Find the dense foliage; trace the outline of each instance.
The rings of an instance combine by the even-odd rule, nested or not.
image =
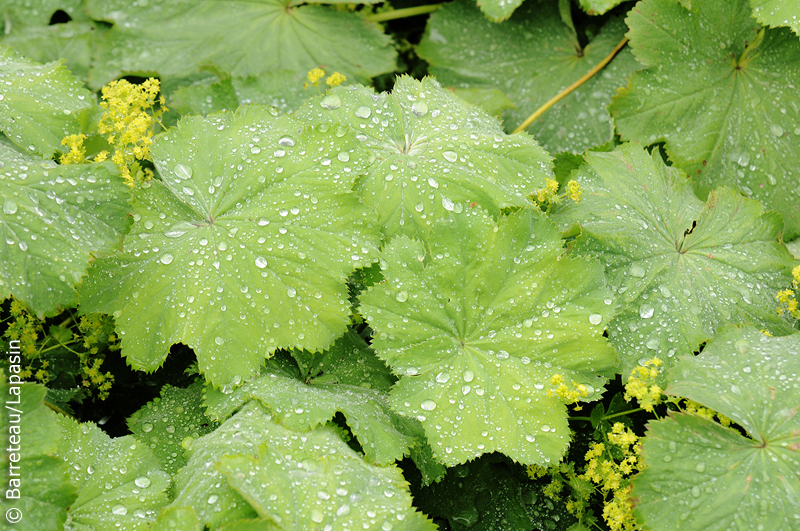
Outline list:
[[[1,361],[3,524],[26,530],[317,530],[656,531],[689,530],[792,531],[800,527],[800,8],[794,0],[457,0],[444,4],[271,0],[0,0],[6,30],[0,41],[0,316],[6,353]]]

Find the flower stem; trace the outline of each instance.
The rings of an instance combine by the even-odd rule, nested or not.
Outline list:
[[[624,37],[612,51],[612,52],[583,76],[555,96],[539,108],[532,114],[519,126],[512,133],[517,133],[525,129],[535,120],[550,108],[562,99],[578,88],[591,78],[606,66],[614,57],[628,42],[628,38]]]
[[[601,421],[602,420],[606,420],[615,418],[621,416],[627,415],[641,411],[644,411],[644,409],[640,407],[641,408],[637,408],[620,412],[610,415],[602,417]],[[577,420],[590,422],[592,419],[589,417],[571,416],[568,420]]]
[[[444,4],[437,4],[398,9],[366,16],[366,20],[370,22],[381,22],[411,17],[430,13],[436,10]]]

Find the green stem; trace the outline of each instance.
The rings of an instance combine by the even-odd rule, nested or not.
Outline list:
[[[765,28],[762,28],[757,34],[755,39],[750,43],[747,46],[739,58],[734,65],[737,70],[741,70],[743,68],[753,59],[760,54],[756,51],[764,39],[765,32]]]
[[[444,4],[435,4],[394,10],[366,16],[366,20],[370,22],[381,22],[411,17],[430,13],[436,10]]]
[[[615,418],[621,416],[623,416],[645,410],[642,408],[636,408],[634,409],[625,411],[602,417],[601,421],[602,420],[606,420]],[[591,422],[592,419],[589,417],[569,417],[569,420],[577,420]]]

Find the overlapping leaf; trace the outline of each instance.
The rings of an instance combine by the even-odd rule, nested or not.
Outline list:
[[[115,313],[124,354],[135,367],[151,371],[160,366],[173,343],[182,342],[195,349],[201,370],[214,385],[236,385],[256,373],[264,358],[278,348],[325,349],[346,330],[349,312],[345,279],[352,270],[375,260],[378,228],[370,212],[350,190],[362,163],[362,149],[346,127],[305,128],[291,116],[274,117],[272,109],[262,106],[246,106],[233,113],[187,118],[155,143],[151,154],[163,181],[154,181],[137,192],[135,222],[122,254],[97,260],[82,291],[82,310]]]
[[[781,225],[780,215],[766,211],[760,203],[727,189],[712,192],[705,205],[695,197],[685,174],[676,168],[665,166],[657,153],[652,156],[639,146],[627,143],[610,153],[586,153],[587,162],[572,177],[580,183],[584,191],[582,201],[565,209],[555,217],[566,224],[577,221],[584,229],[574,248],[574,252],[599,257],[605,265],[610,285],[620,296],[620,310],[608,328],[609,337],[619,353],[624,376],[642,361],[658,356],[670,367],[678,356],[689,354],[714,335],[719,327],[729,323],[754,323],[777,334],[792,333],[791,325],[776,314],[775,294],[790,282],[789,272],[793,264],[792,258],[778,239]]]
[[[372,346],[401,378],[390,393],[394,410],[422,421],[436,458],[448,465],[463,463],[482,454],[499,451],[522,463],[547,463],[559,460],[569,440],[564,403],[549,394],[552,376],[560,373],[566,381],[587,384],[589,401],[597,397],[609,371],[613,372],[614,355],[601,333],[614,308],[600,264],[592,260],[563,257],[562,240],[549,219],[526,210],[502,219],[498,225],[478,209],[468,209],[436,224],[431,239],[425,244],[400,236],[387,245],[381,259],[385,281],[364,292],[360,309],[376,332]]]
[[[6,17],[8,27],[12,29],[19,24],[43,26],[49,24],[54,13],[59,10],[63,11],[73,19],[85,18],[83,12],[84,0],[41,0],[31,1],[9,0],[0,0],[0,10]]]
[[[800,6],[792,0],[750,0],[750,4],[756,19],[764,24],[772,26],[789,26],[796,34],[800,34]]]
[[[611,108],[617,128],[622,137],[648,143],[664,140],[671,160],[693,178],[694,189],[702,198],[719,185],[732,186],[761,201],[784,216],[785,238],[790,241],[800,235],[800,191],[797,168],[800,163],[797,147],[800,133],[800,96],[796,88],[800,83],[800,40],[787,29],[761,28],[751,16],[751,9],[746,0],[723,2],[712,0],[692,0],[692,11],[671,0],[643,0],[629,15],[631,45],[638,59],[651,67],[632,76],[629,87],[616,96]]]
[[[604,13],[623,2],[625,0],[578,0],[581,7],[588,13],[592,15],[599,15]]]
[[[378,464],[389,464],[409,454],[410,447],[417,443],[417,439],[407,433],[404,425],[407,421],[390,410],[386,391],[364,387],[355,383],[339,382],[334,372],[322,375],[317,383],[316,378],[301,379],[296,366],[291,359],[280,357],[269,361],[258,377],[252,379],[231,394],[210,390],[206,392],[207,415],[218,420],[226,418],[249,400],[257,400],[267,406],[279,423],[296,431],[307,431],[318,427],[333,419],[337,412],[343,413],[351,430],[361,445],[368,461]],[[358,352],[350,351],[348,358],[342,360],[343,364],[356,368]]]
[[[3,397],[3,412],[0,416],[0,429],[4,435],[4,449],[3,458],[0,462],[4,472],[0,475],[3,482],[3,516],[12,515],[6,510],[18,509],[23,518],[14,525],[15,529],[27,531],[61,531],[67,518],[67,510],[77,497],[75,487],[70,483],[66,463],[54,455],[57,449],[60,433],[54,413],[43,404],[47,389],[43,386],[27,383],[20,384],[18,374],[11,373],[15,380],[7,384],[6,376],[0,373],[0,393]],[[10,357],[13,362],[14,351],[10,351]]]
[[[61,147],[61,141],[65,136],[80,132],[79,113],[96,105],[93,95],[59,62],[41,65],[21,56],[18,52],[5,45],[0,45],[0,79],[3,89],[0,99],[0,130],[28,154],[39,155],[49,158]]]
[[[71,481],[77,488],[78,496],[69,509],[70,520],[66,527],[67,531],[93,531],[97,529],[146,530],[155,519],[156,511],[168,502],[166,491],[170,484],[170,476],[159,469],[159,462],[146,446],[131,436],[112,439],[93,424],[79,424],[70,418],[58,417],[62,433],[58,455],[67,462]]]
[[[2,239],[0,246],[0,299],[13,295],[23,301],[37,314],[54,314],[58,308],[73,305],[77,299],[75,286],[85,274],[92,254],[109,251],[121,244],[122,236],[129,226],[128,190],[112,164],[71,165],[61,166],[50,160],[36,160],[12,149],[8,145],[0,143],[0,199],[2,206],[0,213],[0,232]]]
[[[128,419],[127,424],[130,431],[138,440],[148,445],[159,460],[162,470],[172,474],[186,464],[183,452],[182,442],[188,437],[196,439],[215,429],[217,424],[205,416],[202,406],[203,385],[196,383],[185,389],[166,385],[162,388],[160,396],[147,404]]]
[[[395,54],[389,39],[376,24],[368,23],[360,14],[338,11],[330,7],[314,5],[293,6],[282,0],[264,0],[257,2],[238,0],[172,0],[151,4],[133,3],[127,0],[88,0],[88,11],[92,17],[113,22],[114,26],[98,44],[98,53],[104,60],[95,64],[90,76],[90,86],[98,87],[125,72],[156,73],[161,76],[182,76],[195,73],[201,64],[212,63],[235,76],[258,75],[268,71],[289,70],[303,73],[320,66],[341,72],[349,78],[364,80],[395,69]]]
[[[411,237],[426,237],[436,219],[463,208],[462,202],[476,202],[497,216],[503,207],[531,205],[527,195],[544,185],[544,178],[550,175],[551,160],[535,141],[523,134],[506,136],[496,120],[445,90],[433,79],[427,78],[420,82],[405,76],[398,79],[391,94],[376,94],[364,87],[339,87],[301,107],[297,114],[308,123],[345,123],[350,125],[374,155],[374,161],[367,171],[367,176],[357,183],[357,189],[366,202],[377,209],[386,237],[402,234]]]
[[[679,414],[649,424],[644,443],[645,470],[634,479],[633,495],[637,500],[635,509],[653,531],[680,529],[690,531],[721,531],[737,527],[743,529],[796,530],[800,522],[800,419],[798,376],[800,372],[800,334],[779,338],[770,338],[751,327],[725,329],[699,356],[683,358],[674,368],[668,393],[690,398],[729,417],[746,430],[747,436],[698,416]]]
[[[2,38],[2,43],[10,46],[29,59],[42,63],[46,63],[63,59],[66,68],[80,80],[85,80],[88,74],[92,59],[92,51],[97,35],[100,31],[95,24],[88,21],[73,21],[64,24],[21,26],[14,25],[11,31]]]
[[[555,2],[544,0],[526,2],[505,24],[495,24],[487,20],[469,0],[459,0],[445,6],[432,15],[418,53],[431,64],[431,72],[436,75],[441,83],[458,88],[494,88],[503,91],[517,107],[505,112],[507,130],[512,130],[548,100],[577,80],[610,53],[623,37],[625,27],[621,20],[611,19],[590,43],[581,49],[574,34],[562,20]],[[606,107],[610,102],[616,88],[624,86],[626,77],[640,66],[627,49],[623,49],[602,71],[549,110],[526,129],[551,153],[566,151],[577,153],[612,140],[613,128]]]

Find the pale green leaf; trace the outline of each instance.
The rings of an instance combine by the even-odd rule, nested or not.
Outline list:
[[[578,2],[583,9],[590,15],[601,15],[620,4],[626,0],[578,0]]]
[[[155,522],[152,524],[151,531],[174,531],[178,530],[185,531],[203,531],[204,527],[198,520],[194,510],[190,507],[167,507],[161,510]]]
[[[329,6],[307,5],[289,7],[283,0],[263,0],[256,2],[237,0],[172,0],[154,3],[133,3],[128,0],[88,0],[89,15],[116,24],[98,44],[98,55],[104,59],[95,63],[90,75],[90,86],[97,87],[125,73],[156,73],[160,76],[181,76],[194,73],[201,64],[212,63],[235,76],[258,75],[269,71],[288,70],[303,73],[317,67],[324,67],[330,73],[337,71],[352,79],[365,80],[394,70],[396,53],[377,24],[368,22],[360,14],[335,10]]]
[[[545,103],[585,74],[611,52],[624,36],[625,26],[620,19],[611,19],[582,50],[578,49],[570,28],[562,21],[556,2],[548,0],[529,0],[504,24],[495,24],[487,20],[469,0],[460,0],[446,5],[432,14],[417,52],[431,64],[431,71],[443,85],[459,88],[500,89],[515,105],[515,109],[505,111],[505,130],[513,130]],[[609,142],[613,136],[613,126],[606,108],[617,88],[625,85],[627,77],[640,66],[625,47],[603,70],[551,108],[526,129],[551,153],[566,151],[579,153],[591,147]]]
[[[376,94],[366,87],[337,87],[300,108],[296,113],[307,123],[348,123],[375,157],[365,176],[357,182],[356,189],[367,204],[376,207],[386,237],[402,234],[411,237],[427,237],[435,220],[455,210],[460,212],[464,202],[476,202],[497,216],[504,207],[531,205],[527,195],[544,185],[544,178],[551,176],[551,159],[534,140],[524,134],[508,136],[504,134],[497,120],[465,102],[430,78],[418,81],[404,75],[398,79],[392,93]]]
[[[40,315],[56,313],[57,309],[76,304],[77,298],[75,287],[85,274],[92,254],[109,251],[120,244],[130,222],[128,214],[130,207],[128,190],[113,164],[59,165],[50,160],[36,160],[0,144],[0,199],[2,206],[0,213],[0,233],[2,237],[0,248],[0,299],[12,295],[25,302],[32,311]]]
[[[454,90],[457,95],[469,103],[483,108],[489,114],[501,118],[503,113],[507,109],[515,109],[516,105],[500,90],[491,88],[458,88]]]
[[[218,468],[227,478],[230,485],[249,501],[260,517],[277,522],[278,528],[286,530],[311,531],[321,529],[348,529],[408,531],[434,530],[438,528],[413,507],[407,484],[400,470],[394,466],[381,467],[367,464],[341,440],[332,428],[321,428],[306,434],[299,434],[283,429],[275,430],[282,438],[273,437],[258,449],[258,457],[247,455],[226,456],[221,459]]]
[[[567,381],[587,385],[587,400],[596,399],[614,366],[614,354],[601,334],[615,307],[599,262],[565,257],[559,233],[547,217],[526,210],[501,219],[497,225],[479,209],[468,209],[436,224],[427,245],[401,236],[386,245],[381,260],[385,281],[367,290],[361,297],[361,311],[375,331],[372,346],[401,378],[390,393],[394,410],[421,421],[436,458],[449,466],[462,463],[485,453],[499,450],[520,463],[557,463],[570,440],[564,403],[550,393],[552,376],[559,373]]]
[[[665,165],[657,153],[651,156],[637,144],[626,144],[609,153],[586,153],[587,162],[572,176],[583,188],[582,202],[565,208],[553,217],[564,224],[579,222],[583,232],[574,245],[574,252],[598,257],[605,264],[610,286],[619,294],[620,309],[608,328],[609,337],[619,354],[624,377],[643,361],[658,356],[669,368],[679,356],[690,354],[726,324],[750,322],[779,334],[792,333],[791,325],[777,314],[776,293],[790,283],[792,258],[778,239],[781,225],[780,215],[765,211],[760,203],[727,189],[712,192],[705,205],[694,196],[690,182],[682,171]]]
[[[79,113],[96,105],[94,97],[59,61],[41,65],[24,57],[7,45],[0,45],[0,82],[3,86],[3,91],[0,95],[0,129],[16,144],[29,154],[50,158],[57,150],[62,149],[61,140],[66,136],[80,132]]]
[[[800,416],[798,373],[800,369],[800,334],[773,339],[751,327],[725,329],[699,356],[683,358],[674,368],[668,393],[692,399],[729,417],[745,429],[746,435],[699,416],[675,413],[669,418],[650,423],[643,445],[646,468],[634,480],[633,496],[637,499],[636,511],[652,531],[719,531],[733,529],[787,531],[797,529],[800,522]]]
[[[750,0],[750,4],[756,19],[761,23],[772,26],[789,26],[796,34],[800,34],[800,5],[794,0]]]
[[[800,235],[800,188],[797,184],[800,161],[797,148],[800,131],[800,95],[796,89],[800,84],[800,40],[787,29],[762,28],[752,17],[748,0],[693,0],[691,11],[672,0],[643,0],[629,15],[631,45],[637,58],[650,67],[633,75],[628,88],[620,92],[610,108],[621,137],[648,143],[664,141],[671,161],[690,175],[696,192],[703,198],[712,190],[722,185],[732,186],[784,215],[784,238],[791,240]]]
[[[274,116],[270,108],[252,105],[240,108],[237,112],[187,118],[155,142],[150,151],[162,180],[149,182],[136,193],[134,224],[122,254],[98,259],[82,289],[82,310],[114,313],[125,357],[136,368],[152,371],[161,366],[172,344],[182,342],[195,350],[201,371],[215,386],[239,384],[257,372],[264,359],[278,348],[325,349],[346,330],[349,314],[346,279],[351,270],[374,261],[379,234],[373,215],[350,190],[362,165],[363,149],[346,127],[305,128],[290,115]]]
[[[490,18],[494,22],[500,22],[509,18],[514,11],[523,3],[523,0],[477,0],[477,6],[482,11],[485,16]]]
[[[202,405],[203,385],[196,383],[185,389],[166,385],[162,389],[159,397],[148,403],[127,420],[128,428],[135,437],[152,449],[154,454],[159,460],[162,470],[172,474],[186,464],[181,444],[186,437],[198,438],[215,429],[217,424],[205,416]]]
[[[402,420],[389,407],[388,394],[384,391],[340,383],[323,377],[318,384],[313,378],[306,382],[302,380],[292,361],[284,359],[268,360],[266,367],[258,377],[252,379],[231,394],[210,389],[206,391],[207,414],[212,418],[219,420],[226,418],[248,401],[257,399],[271,411],[277,422],[293,430],[304,432],[323,425],[340,412],[344,415],[351,430],[363,449],[368,461],[378,464],[388,464],[401,459],[409,453],[409,448],[417,442],[415,438],[404,433]]]
[[[146,445],[129,436],[112,439],[92,423],[79,424],[71,418],[57,417],[62,433],[58,454],[67,464],[70,477],[78,492],[77,500],[69,507],[69,521],[65,527],[66,531],[93,531],[97,529],[146,530],[153,521],[158,510],[168,502],[166,491],[170,484],[170,476],[161,470],[157,459]]]
[[[3,483],[3,495],[2,516],[5,520],[5,512],[13,508],[21,511],[22,519],[14,525],[14,529],[29,531],[61,531],[67,516],[67,510],[76,498],[75,487],[70,484],[66,463],[54,456],[61,432],[54,413],[43,404],[48,389],[41,385],[21,382],[13,367],[18,367],[18,344],[10,343],[7,359],[11,370],[10,381],[0,372],[0,394],[3,398],[3,411],[0,415],[0,430],[3,434],[3,456],[0,462],[3,471],[0,477]]]
[[[18,25],[22,24],[27,26],[36,25],[44,26],[48,24],[56,11],[61,10],[68,14],[72,19],[85,19],[83,11],[84,0],[0,0],[0,12],[6,16],[8,29],[14,29]]]

